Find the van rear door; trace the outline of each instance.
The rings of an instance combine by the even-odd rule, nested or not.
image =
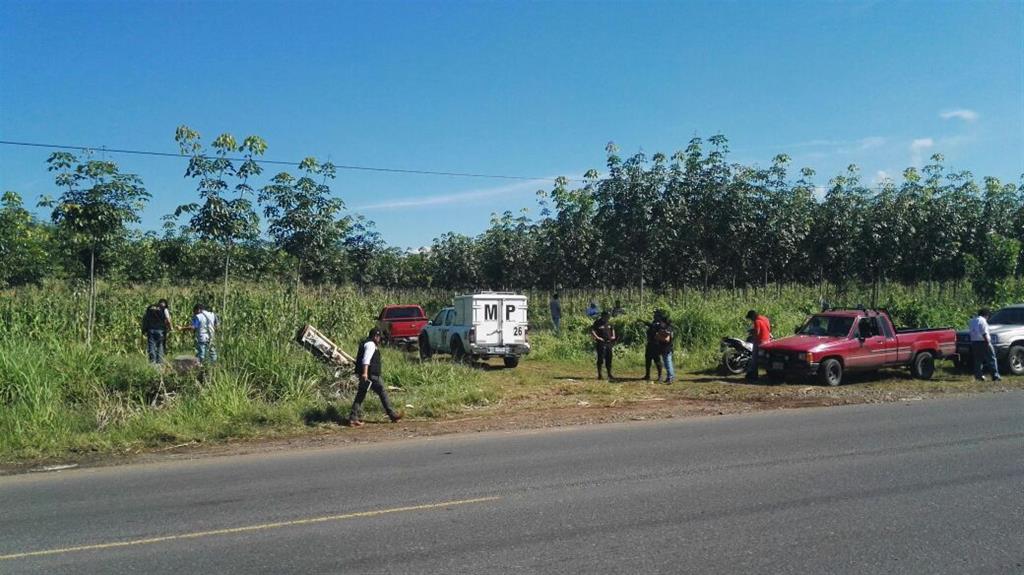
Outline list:
[[[505,296],[501,302],[501,345],[526,344],[527,314],[527,299],[523,296]]]

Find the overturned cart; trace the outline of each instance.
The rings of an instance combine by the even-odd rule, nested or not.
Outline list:
[[[340,367],[354,369],[355,359],[311,325],[307,324],[298,330],[295,341],[319,359],[327,363]]]
[[[318,359],[334,368],[333,381],[329,386],[328,396],[336,398],[351,391],[359,382],[355,374],[355,359],[314,327],[307,324],[298,330],[295,341]]]

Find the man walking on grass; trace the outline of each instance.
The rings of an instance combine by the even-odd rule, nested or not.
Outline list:
[[[156,303],[148,306],[141,319],[141,326],[142,332],[147,338],[147,350],[149,362],[153,364],[161,364],[165,358],[167,337],[173,329],[167,299],[161,299]]]
[[[1001,377],[998,371],[998,366],[994,349],[992,344],[988,321],[991,311],[987,308],[981,308],[976,316],[969,321],[969,328],[975,379],[979,381],[985,381],[985,368],[991,372],[994,381],[1000,381]]]
[[[381,382],[381,360],[380,345],[382,337],[382,331],[375,328],[370,330],[367,339],[361,343],[356,358],[356,372],[360,378],[356,396],[349,415],[349,426],[354,427],[361,427],[365,424],[361,420],[362,404],[365,399],[368,389],[372,389],[378,396],[386,413],[392,423],[396,423],[402,418],[402,414],[395,412],[390,403],[385,389]]]

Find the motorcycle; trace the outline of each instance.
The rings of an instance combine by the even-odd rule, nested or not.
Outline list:
[[[739,375],[745,373],[751,360],[753,352],[753,346],[752,337],[748,331],[748,336],[746,340],[734,337],[725,337],[721,339],[720,348],[722,354],[721,361],[721,367],[723,372],[727,375]]]

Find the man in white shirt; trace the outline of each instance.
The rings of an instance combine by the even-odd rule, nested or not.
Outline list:
[[[196,340],[196,355],[201,364],[216,363],[217,353],[214,344],[214,337],[216,330],[219,326],[219,318],[211,311],[207,310],[205,304],[199,304],[194,307],[190,328],[195,332]]]
[[[392,423],[396,423],[402,418],[402,414],[395,412],[390,403],[385,389],[381,381],[381,355],[380,348],[382,337],[382,331],[375,328],[370,330],[367,339],[362,342],[356,357],[356,372],[359,377],[359,383],[356,396],[349,414],[349,425],[354,428],[363,426],[361,419],[362,404],[368,390],[372,389],[378,396],[384,409]]]
[[[987,367],[991,371],[994,381],[1001,380],[996,359],[995,351],[991,341],[991,337],[987,320],[991,311],[987,308],[981,308],[976,316],[969,321],[969,328],[975,379],[979,381],[985,381],[984,371]]]

